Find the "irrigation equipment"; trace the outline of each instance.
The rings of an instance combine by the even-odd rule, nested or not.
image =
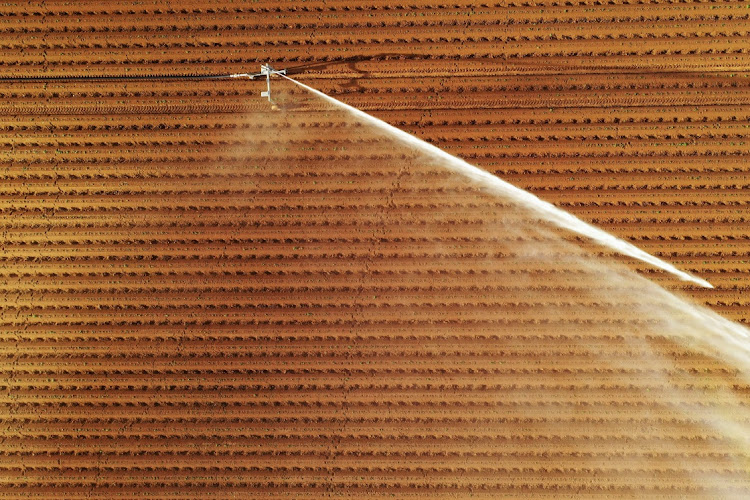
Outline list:
[[[272,102],[271,97],[271,90],[270,79],[272,74],[286,75],[286,70],[274,70],[270,65],[266,64],[261,66],[261,73],[258,75],[254,75],[252,78],[265,75],[267,83],[267,91],[261,93],[261,97],[267,97],[270,103]]]
[[[152,75],[87,75],[65,76],[49,76],[43,75],[39,76],[19,77],[4,77],[0,76],[0,83],[4,82],[59,81],[118,81],[122,80],[135,81],[183,80],[208,80],[246,78],[252,80],[262,77],[266,77],[267,87],[266,91],[261,91],[261,97],[267,97],[269,102],[273,103],[271,95],[271,85],[270,81],[272,75],[287,75],[287,70],[276,70],[268,64],[262,64],[260,73],[208,74],[188,74],[178,75],[174,74]]]
[[[268,97],[271,101],[270,77],[275,74],[282,75],[286,75],[288,70],[277,70],[273,68],[268,64],[263,64],[261,67],[261,72],[256,74],[248,73],[222,74],[173,74],[151,75],[95,75],[55,76],[44,75],[21,77],[4,77],[0,76],[0,83],[4,82],[63,81],[117,81],[124,80],[147,81],[172,80],[199,80],[222,79],[247,78],[253,80],[260,77],[266,77],[268,90],[261,92],[261,97]]]

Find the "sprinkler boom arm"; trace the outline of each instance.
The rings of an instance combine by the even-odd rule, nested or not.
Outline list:
[[[271,101],[271,90],[270,81],[271,75],[276,74],[286,75],[286,70],[276,70],[272,68],[269,64],[263,64],[261,67],[261,72],[257,74],[241,73],[229,75],[230,78],[246,78],[253,79],[265,76],[267,81],[267,91],[261,92],[261,97],[268,97],[270,103]]]

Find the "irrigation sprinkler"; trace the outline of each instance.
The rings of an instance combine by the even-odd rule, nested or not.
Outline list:
[[[261,67],[261,72],[257,74],[241,73],[229,75],[230,78],[246,78],[253,79],[264,76],[266,77],[267,85],[267,90],[261,92],[261,97],[268,97],[269,102],[273,102],[271,98],[271,87],[270,80],[272,74],[286,75],[286,70],[276,70],[272,68],[269,64],[263,64]]]

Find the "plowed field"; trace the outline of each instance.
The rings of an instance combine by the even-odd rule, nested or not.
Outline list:
[[[739,323],[748,323],[750,170],[747,165],[750,112],[748,10],[743,2],[639,1],[452,3],[203,1],[73,2],[51,1],[0,5],[0,242],[0,363],[3,407],[0,411],[0,498],[486,498],[573,497],[744,498],[750,495],[750,386],[742,360],[693,337],[698,321],[653,282]],[[43,77],[255,72],[268,61],[293,77],[404,129],[704,279],[716,287],[704,290],[560,231],[522,208],[491,194],[280,79],[272,81],[276,107],[258,95],[266,82],[242,80],[63,81]]]

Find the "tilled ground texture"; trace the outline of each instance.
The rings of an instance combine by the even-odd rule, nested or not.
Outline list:
[[[687,317],[642,277],[685,295],[734,321],[747,323],[748,217],[746,10],[741,2],[541,2],[482,5],[368,2],[123,2],[79,3],[51,1],[0,7],[0,72],[9,77],[78,75],[227,73],[252,71],[269,60],[303,81],[417,135],[715,284],[715,290],[696,289],[638,262],[625,261],[550,225],[283,81],[274,81],[275,107],[257,95],[265,83],[242,81],[0,81],[2,253],[0,259],[3,395],[0,494],[4,498],[231,498],[509,498],[585,496],[743,498],[750,494],[747,375],[737,363],[682,336]]]

